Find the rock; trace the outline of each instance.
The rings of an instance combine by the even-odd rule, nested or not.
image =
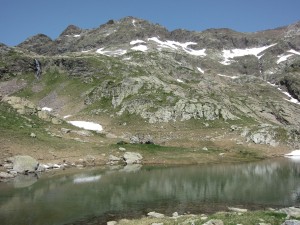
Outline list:
[[[122,151],[126,151],[126,148],[120,147],[119,146],[119,150]]]
[[[287,220],[283,223],[281,224],[283,225],[300,225],[300,221],[298,220]]]
[[[150,225],[164,225],[164,223],[153,223]]]
[[[35,138],[37,137],[35,133],[32,133],[31,132],[30,137]]]
[[[109,221],[108,220],[107,225],[116,225],[118,223],[115,221]]]
[[[223,221],[221,220],[215,219],[211,219],[213,220],[210,220],[207,222],[202,225],[224,225]]]
[[[38,163],[35,159],[30,156],[26,155],[19,155],[14,157],[13,158],[13,170],[19,173],[30,172],[35,172],[38,167]]]
[[[208,148],[207,147],[203,147],[202,150],[207,151],[208,151]]]
[[[6,163],[2,166],[6,169],[13,169],[13,164],[11,163]]]
[[[279,212],[287,214],[289,216],[297,218],[300,218],[300,208],[292,207],[288,207],[290,208],[284,208],[279,210]]]
[[[132,152],[125,152],[125,153],[123,157],[127,165],[128,164],[140,164],[143,158],[141,154],[140,153]]]
[[[81,130],[77,131],[73,130],[72,133],[74,133],[80,136],[87,137],[93,136],[93,133],[91,131],[85,130]]]
[[[71,131],[71,129],[63,128],[61,128],[61,132],[65,134],[72,132]]]
[[[38,111],[37,115],[40,119],[50,122],[51,120],[51,116],[48,111],[42,110],[43,111]]]
[[[180,217],[179,216],[178,212],[174,212],[172,215],[173,219],[174,218]]]
[[[5,172],[0,172],[0,179],[6,179],[13,178],[16,177],[12,174]]]
[[[164,218],[164,214],[159,213],[155,212],[150,212],[146,215],[153,218]]]
[[[54,116],[51,120],[52,123],[56,125],[62,124],[64,122],[60,119],[55,117]]]
[[[240,213],[244,213],[248,211],[247,209],[236,208],[232,207],[228,207],[229,210],[235,212]]]

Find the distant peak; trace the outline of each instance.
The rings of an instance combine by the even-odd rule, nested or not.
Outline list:
[[[80,34],[82,31],[82,29],[74,25],[69,25],[60,35],[60,36],[73,35]]]

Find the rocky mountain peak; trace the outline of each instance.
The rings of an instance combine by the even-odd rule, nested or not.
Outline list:
[[[60,38],[62,36],[75,35],[79,35],[82,31],[82,29],[74,25],[70,25],[60,34]]]

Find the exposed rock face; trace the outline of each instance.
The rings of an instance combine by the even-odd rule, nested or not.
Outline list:
[[[193,120],[214,123],[226,124],[230,121],[256,124],[266,123],[275,124],[292,134],[285,139],[295,147],[299,144],[300,134],[295,128],[292,133],[290,127],[300,127],[300,121],[298,117],[300,111],[299,103],[300,87],[300,22],[285,27],[253,33],[243,33],[228,29],[209,29],[201,32],[182,30],[169,31],[162,26],[132,17],[127,17],[120,20],[111,20],[95,29],[86,30],[72,25],[68,26],[57,39],[52,40],[45,35],[39,34],[28,39],[14,49],[0,44],[0,79],[3,80],[33,72],[32,62],[37,57],[43,65],[43,75],[52,74],[61,75],[67,90],[75,83],[80,90],[74,92],[82,105],[79,110],[89,110],[92,115],[108,116],[114,120],[135,116],[155,126],[159,123]],[[272,128],[251,129],[244,136],[248,142],[278,146],[278,136],[286,137]],[[22,103],[14,105],[19,113],[37,115],[47,121],[51,121],[56,124],[62,122],[37,109],[26,106]],[[55,97],[69,99],[72,93],[55,92]],[[48,102],[45,96],[42,102]]]
[[[24,155],[21,155],[13,157],[13,170],[19,173],[30,172],[34,172],[36,171],[38,167],[38,163],[35,159],[30,156]]]

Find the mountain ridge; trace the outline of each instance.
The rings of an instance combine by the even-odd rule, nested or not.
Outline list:
[[[38,107],[49,107],[60,118],[70,115],[74,118],[93,120],[103,125],[106,136],[128,140],[134,136],[151,136],[156,144],[195,146],[208,142],[215,146],[221,145],[217,140],[221,137],[237,149],[241,146],[255,145],[270,146],[274,149],[300,147],[300,121],[297,116],[300,112],[300,43],[299,22],[285,27],[253,33],[243,33],[228,29],[210,29],[199,32],[179,29],[171,31],[157,24],[131,17],[127,17],[117,21],[111,20],[95,29],[82,29],[74,25],[68,26],[54,41],[45,35],[39,34],[26,40],[14,48],[0,46],[0,79],[3,83],[0,93],[8,94],[4,84],[22,83],[9,93],[33,101]],[[40,80],[34,80],[35,66],[34,59],[40,60],[43,72]]]

